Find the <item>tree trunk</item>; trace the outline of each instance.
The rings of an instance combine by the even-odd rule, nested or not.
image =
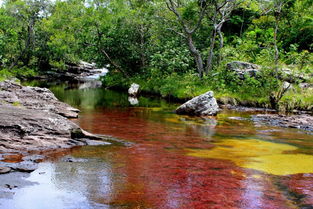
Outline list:
[[[143,25],[141,23],[140,27],[139,32],[140,30],[140,48],[141,60],[141,64],[144,69],[146,67],[146,63],[145,48],[145,30]]]
[[[25,42],[25,52],[24,50],[25,55],[26,56],[22,55],[23,57],[23,61],[24,65],[28,65],[31,58],[31,55],[33,46],[34,36],[34,32],[35,18],[33,17],[31,17],[29,21],[27,32],[27,36]]]
[[[279,20],[278,22],[278,17],[275,17],[275,23],[274,38],[274,47],[275,53],[274,57],[275,65],[275,69],[276,77],[278,77],[278,66],[279,56],[279,52],[277,44],[277,40],[278,28]]]
[[[217,32],[219,36],[219,40],[220,44],[219,49],[220,50],[218,56],[218,66],[221,62],[222,60],[221,51],[222,47],[223,49],[224,44],[224,40],[223,35],[221,31],[221,27],[219,28],[218,28]]]
[[[196,64],[197,70],[199,74],[199,77],[202,78],[203,76],[204,67],[203,65],[203,61],[200,53],[196,48],[193,42],[192,35],[193,34],[188,34],[187,37],[187,42],[189,49],[191,53],[194,57]]]
[[[212,68],[213,63],[214,49],[215,42],[216,36],[216,28],[215,25],[211,35],[210,45],[208,58],[207,60],[206,73],[207,75]]]

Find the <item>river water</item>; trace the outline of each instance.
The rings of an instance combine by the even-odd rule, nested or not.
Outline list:
[[[39,168],[24,179],[32,183],[28,186],[17,189],[13,197],[2,202],[2,208],[34,209],[49,208],[57,209],[62,208],[145,208],[162,209],[243,208],[247,209],[262,208],[276,209],[301,208],[313,208],[313,136],[298,130],[273,127],[254,124],[250,119],[250,113],[223,110],[217,117],[207,118],[179,116],[172,112],[178,104],[170,103],[160,99],[140,97],[138,105],[131,106],[126,94],[102,89],[73,89],[60,85],[49,87],[59,99],[81,110],[80,118],[72,120],[91,133],[110,135],[126,142],[102,146],[89,146],[62,151],[49,155],[48,160],[39,164]],[[63,160],[65,155],[75,159],[73,163]]]

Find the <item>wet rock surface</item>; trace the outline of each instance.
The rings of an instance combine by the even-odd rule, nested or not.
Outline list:
[[[0,82],[0,105],[10,104],[17,107],[23,107],[29,109],[55,113],[69,118],[74,118],[78,117],[78,109],[74,108],[69,105],[59,101],[49,89],[45,88],[33,87],[23,86],[19,84],[15,83],[11,81]]]
[[[217,102],[212,91],[209,91],[188,101],[176,109],[176,113],[182,115],[187,115],[206,116],[210,116],[215,115],[218,113],[219,109]]]
[[[295,128],[313,132],[313,116],[309,115],[293,115],[289,116],[276,114],[258,114],[252,116],[252,119],[255,123],[259,124],[263,124],[288,128]]]

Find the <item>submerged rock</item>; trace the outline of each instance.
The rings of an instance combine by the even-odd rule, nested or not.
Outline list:
[[[11,170],[11,168],[9,167],[0,167],[0,174],[5,174],[10,172]]]
[[[246,74],[247,75],[252,77],[256,77],[258,73],[260,70],[260,66],[259,66],[255,64],[246,62],[238,61],[234,61],[227,64],[227,69],[236,73],[240,79],[244,79]]]
[[[139,93],[140,85],[135,83],[131,84],[130,88],[128,90],[128,94],[133,97],[136,97]]]
[[[62,158],[61,161],[66,162],[83,163],[88,162],[88,160],[83,158],[77,158],[69,156],[66,156]]]
[[[37,169],[38,168],[38,164],[37,164],[33,162],[28,161],[25,161],[11,165],[11,168],[17,171],[22,172],[30,173]]]
[[[45,156],[41,155],[28,155],[30,156],[26,156],[22,158],[22,160],[27,161],[29,161],[37,163],[42,162],[45,158]]]
[[[188,101],[176,109],[176,113],[179,114],[185,115],[210,116],[215,115],[218,113],[219,109],[217,102],[212,91],[209,91]]]
[[[59,101],[49,89],[44,88],[23,86],[19,84],[9,81],[0,82],[0,104],[10,104],[17,107],[24,107],[28,109],[38,110],[47,112],[51,112],[70,118],[74,118],[78,117],[79,110],[74,108],[69,105]]]

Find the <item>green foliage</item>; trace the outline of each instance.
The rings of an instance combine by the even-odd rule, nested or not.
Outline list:
[[[158,69],[164,73],[165,74],[169,74],[173,72],[180,73],[186,73],[191,67],[193,63],[192,59],[189,55],[189,51],[184,46],[180,45],[178,45],[180,42],[176,40],[170,40],[158,47],[158,49],[155,53],[151,55],[151,61],[150,63],[151,67]]]
[[[298,87],[295,87],[290,90],[290,92],[289,90],[279,103],[279,109],[282,111],[289,111],[298,110],[313,111],[313,90],[312,88],[302,89]]]
[[[153,0],[146,1],[140,0],[125,1],[119,0],[59,0],[55,1],[33,0],[4,1],[0,9],[0,79],[15,77],[23,78],[48,71],[52,68],[66,70],[67,63],[74,63],[80,60],[95,62],[100,67],[110,64],[110,73],[102,80],[107,87],[127,87],[133,82],[139,83],[145,91],[156,93],[166,97],[189,98],[209,90],[214,90],[221,101],[251,105],[269,106],[269,95],[278,91],[281,83],[275,76],[276,69],[284,67],[290,68],[296,74],[303,74],[309,78],[312,73],[313,60],[312,49],[313,31],[312,0],[292,0],[284,1],[281,11],[277,14],[277,1],[266,1],[248,0],[242,1],[235,7],[212,43],[214,47],[213,66],[212,71],[201,79],[197,75],[195,60],[192,50],[188,47],[185,28],[181,26],[181,21],[190,29],[196,28],[195,33],[190,33],[195,47],[204,59],[204,65],[206,65],[214,27],[214,3],[222,3],[222,1],[211,1],[201,22],[199,22],[200,6],[199,1],[180,1],[176,11],[181,15],[181,19],[166,7],[165,1]],[[257,78],[247,77],[243,80],[238,79],[236,75],[225,70],[226,63],[235,60],[251,62],[261,65],[264,69]],[[296,106],[309,107],[311,100],[301,99],[303,94],[307,96],[308,92],[299,90],[293,93],[300,95],[293,98],[289,92],[281,100],[278,104],[286,110]],[[277,46],[279,58],[278,63],[275,62],[275,46]],[[276,40],[274,36],[276,25],[278,30]]]

